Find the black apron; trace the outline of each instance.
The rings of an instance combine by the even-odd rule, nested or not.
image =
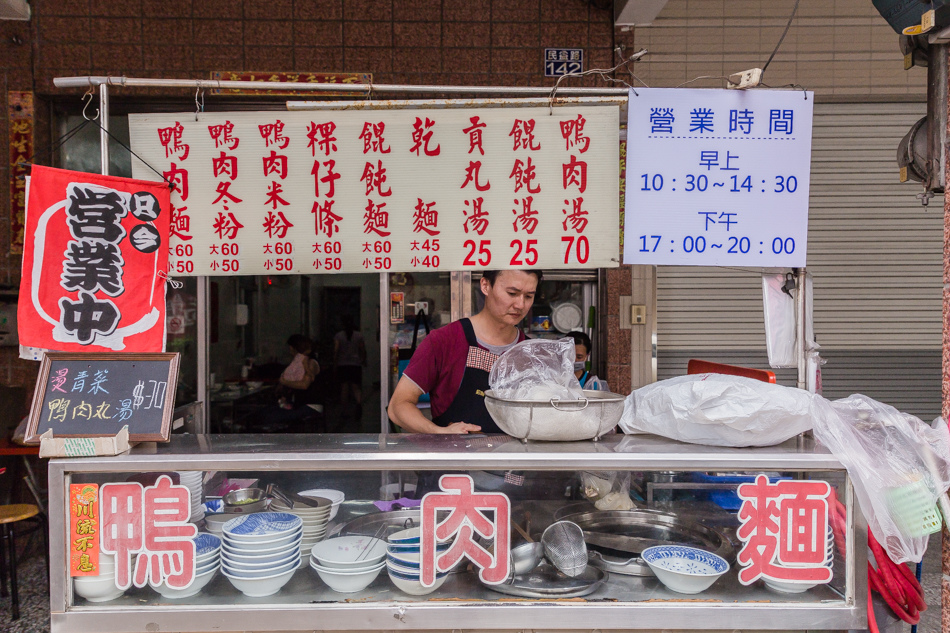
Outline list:
[[[456,422],[464,422],[481,426],[481,433],[503,433],[488,413],[484,401],[484,392],[489,389],[489,375],[491,368],[498,356],[479,346],[472,324],[468,318],[464,318],[459,321],[465,334],[466,340],[469,345],[465,369],[461,383],[456,395],[446,411],[432,420],[441,427]]]

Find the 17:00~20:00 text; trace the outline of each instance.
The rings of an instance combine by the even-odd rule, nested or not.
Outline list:
[[[724,252],[734,254],[749,254],[752,250],[752,241],[747,237],[728,236],[724,243],[715,243],[703,236],[687,236],[682,239],[682,250],[687,253],[702,253],[714,249],[724,249]],[[771,243],[771,253],[776,254],[793,254],[795,249],[795,240],[790,237],[774,237]],[[663,241],[663,237],[658,235],[640,235],[640,252],[656,252]],[[758,253],[763,254],[768,247],[764,241],[760,241]],[[676,240],[670,239],[670,253],[675,252]]]

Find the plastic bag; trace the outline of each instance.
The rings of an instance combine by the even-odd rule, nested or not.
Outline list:
[[[517,400],[550,400],[556,398],[564,400],[574,400],[584,397],[578,380],[574,374],[575,345],[573,339],[563,338],[556,340],[534,339],[519,343],[497,358],[490,372],[489,383],[495,395],[501,398]]]
[[[816,396],[803,390],[768,383],[745,377],[717,374],[693,374],[657,382],[633,391],[626,399],[620,426],[626,433],[645,432],[696,444],[738,447],[775,445],[812,428],[812,420],[816,407]]]
[[[630,473],[617,471],[599,472],[584,471],[580,473],[582,487],[581,491],[584,497],[593,502],[596,508],[603,511],[612,510],[630,510],[636,507],[629,495],[630,485]]]
[[[828,410],[815,417],[814,436],[846,466],[854,486],[857,498],[874,536],[882,545],[891,559],[898,563],[919,562],[926,551],[929,534],[940,529],[940,517],[936,510],[937,498],[950,487],[950,438],[945,427],[932,428],[917,418],[862,395],[854,395],[829,403]]]

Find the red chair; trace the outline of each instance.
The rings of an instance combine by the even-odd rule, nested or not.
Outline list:
[[[763,370],[718,363],[696,359],[692,359],[688,361],[687,374],[715,373],[720,374],[741,376],[758,380],[770,383],[777,384],[775,373],[768,370]]]

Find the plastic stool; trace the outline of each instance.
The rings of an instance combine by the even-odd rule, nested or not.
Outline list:
[[[19,610],[19,600],[17,582],[16,551],[14,529],[16,523],[28,519],[35,518],[39,523],[37,527],[43,531],[47,576],[47,584],[49,580],[49,559],[48,532],[45,519],[37,506],[29,504],[0,505],[0,535],[2,539],[0,546],[0,596],[7,596],[7,578],[9,569],[10,585],[10,591],[12,599],[12,620],[18,620],[20,615]]]

